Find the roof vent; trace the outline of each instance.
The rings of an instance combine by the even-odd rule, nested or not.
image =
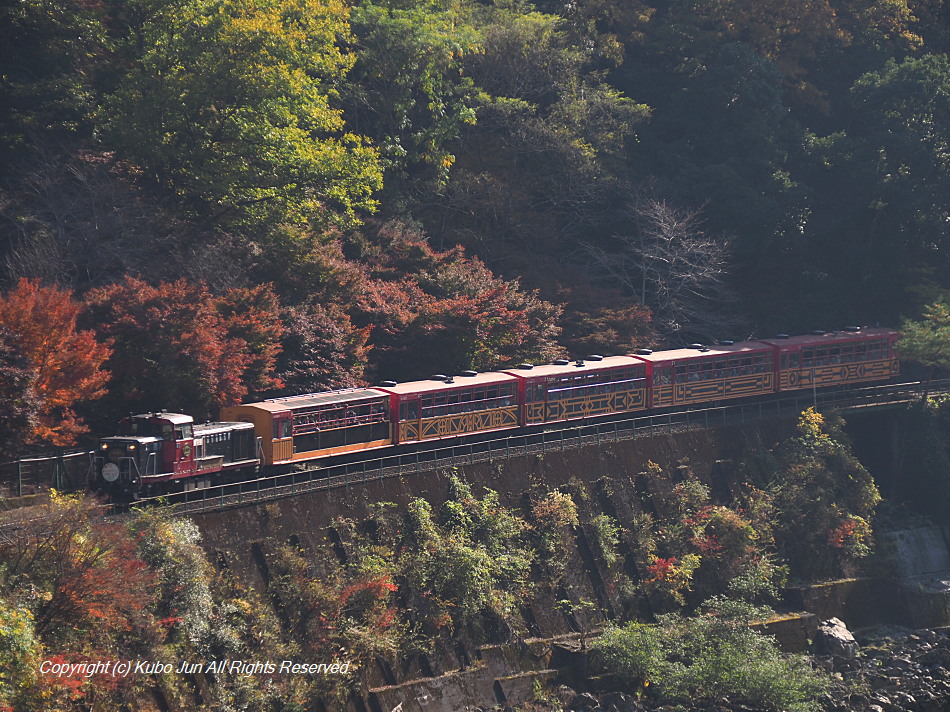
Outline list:
[[[649,348],[641,348],[636,351],[636,354],[644,356],[653,354],[653,350]]]
[[[557,359],[553,361],[553,365],[563,366],[567,365],[571,362],[567,359]]]
[[[702,352],[706,352],[710,351],[710,348],[707,346],[702,346],[699,350]]]
[[[529,363],[521,363],[523,364],[519,364],[516,368],[520,370],[530,370],[534,368],[534,365]]]
[[[592,354],[587,357],[588,360],[593,361],[603,361],[604,357],[602,355],[598,354]]]
[[[436,374],[431,376],[431,380],[444,381],[448,377],[444,374]]]
[[[778,333],[780,334],[776,334],[776,339],[786,339],[790,338],[788,334],[784,333]]]
[[[447,376],[444,382],[447,384],[451,384],[454,383],[454,377],[452,376]]]
[[[583,359],[577,359],[574,365],[577,367],[582,367],[586,364],[585,363]]]
[[[822,336],[826,335],[827,332],[824,330],[814,330],[809,333],[814,336]]]
[[[386,380],[379,383],[379,386],[384,387],[392,387],[398,385],[397,381],[390,380]]]
[[[722,346],[732,346],[736,343],[732,340],[722,340],[718,343]]]
[[[690,344],[689,348],[698,350],[702,350],[705,348],[703,344],[699,343],[692,343],[694,344]]]
[[[845,326],[843,330],[846,332],[848,332],[852,333],[861,331],[861,327],[852,325],[853,326]]]
[[[478,372],[473,370],[466,370],[457,375],[467,377],[474,377],[478,375]]]

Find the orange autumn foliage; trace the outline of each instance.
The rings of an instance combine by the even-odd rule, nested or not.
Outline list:
[[[40,403],[37,420],[30,437],[31,442],[45,442],[55,445],[68,445],[74,443],[77,436],[88,430],[72,408],[77,402],[95,399],[104,395],[109,373],[100,367],[111,354],[110,346],[98,342],[92,331],[77,331],[77,319],[82,305],[73,299],[71,292],[55,286],[42,286],[39,281],[22,278],[16,287],[0,297],[0,324],[14,336],[17,349],[24,356],[35,375],[33,386]]]

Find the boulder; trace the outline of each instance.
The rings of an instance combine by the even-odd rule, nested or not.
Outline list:
[[[817,630],[814,645],[816,654],[831,655],[851,659],[855,657],[859,648],[858,644],[844,622],[836,618],[831,618],[820,623]]]

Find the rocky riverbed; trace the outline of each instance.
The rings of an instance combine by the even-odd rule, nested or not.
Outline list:
[[[819,701],[820,708],[827,712],[950,712],[950,628],[911,631],[894,627],[871,629],[852,638],[832,623],[830,637],[816,639],[816,650],[812,658],[815,665],[829,673],[833,680],[831,688]],[[723,698],[712,704],[685,706],[637,697],[621,692],[580,692],[563,685],[542,701],[517,707],[523,712],[561,709],[567,712],[761,712],[755,708]]]

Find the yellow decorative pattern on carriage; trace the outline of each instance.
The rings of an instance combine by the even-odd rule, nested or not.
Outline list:
[[[748,396],[773,392],[774,388],[774,374],[770,372],[730,377],[722,379],[675,384],[674,389],[674,405],[687,404]]]
[[[674,404],[674,387],[669,384],[663,384],[665,385],[654,386],[652,407],[656,408],[670,406]]]
[[[459,435],[475,432],[518,426],[518,410],[516,406],[511,406],[503,408],[437,417],[421,420],[421,433],[407,436],[406,440],[415,439],[422,440]]]
[[[588,395],[571,398],[565,398],[543,402],[530,403],[527,407],[527,422],[532,423],[575,419],[615,412],[623,412],[646,408],[646,388],[623,391]]]
[[[400,432],[400,442],[404,442],[414,440],[419,440],[419,420],[414,420],[412,421],[403,421],[399,424]]]
[[[801,369],[783,371],[781,379],[781,390],[791,390],[853,382],[882,379],[899,374],[899,364],[896,358],[883,360],[825,365]]]

